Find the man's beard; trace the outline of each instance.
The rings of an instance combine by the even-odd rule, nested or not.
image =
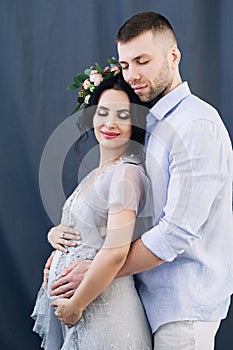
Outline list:
[[[171,85],[172,81],[171,75],[167,60],[164,60],[163,66],[162,66],[158,77],[154,80],[148,85],[149,89],[149,90],[146,94],[138,95],[139,98],[141,102],[150,104],[151,105],[155,104],[156,102],[164,96],[169,89]]]

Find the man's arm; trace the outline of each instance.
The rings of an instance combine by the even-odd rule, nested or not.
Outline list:
[[[132,244],[125,263],[119,272],[116,277],[120,277],[127,276],[144,271],[151,269],[160,265],[164,262],[152,253],[145,247],[140,238]],[[70,298],[74,293],[78,287],[85,275],[89,268],[92,261],[88,260],[79,260],[79,259],[68,267],[62,274],[61,278],[53,283],[51,286],[51,296],[58,296],[64,298]]]
[[[151,251],[146,248],[142,242],[141,238],[140,238],[133,243],[132,244],[130,250],[128,254],[127,259],[125,263],[117,275],[117,277],[122,277],[131,275],[145,271],[149,270],[162,264],[163,260],[160,259],[154,255]]]

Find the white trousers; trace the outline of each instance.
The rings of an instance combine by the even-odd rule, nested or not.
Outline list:
[[[166,324],[160,327],[153,335],[154,339],[154,350],[214,350],[215,336],[220,325],[220,321],[214,322],[190,321],[180,321]]]

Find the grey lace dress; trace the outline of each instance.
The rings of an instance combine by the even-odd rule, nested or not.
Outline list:
[[[76,349],[85,350],[108,350],[112,349],[127,350],[147,350],[152,349],[151,342],[151,333],[144,310],[136,290],[133,276],[115,279],[84,311],[81,319],[74,327],[68,328],[58,320],[54,314],[54,308],[51,307],[50,286],[53,281],[58,279],[62,271],[73,262],[78,259],[93,259],[105,241],[108,208],[113,205],[135,210],[138,216],[137,223],[141,221],[136,229],[133,239],[137,238],[137,230],[141,232],[141,224],[145,225],[145,219],[148,215],[146,208],[149,202],[149,182],[144,172],[142,165],[138,165],[138,158],[134,156],[129,156],[115,163],[100,175],[96,177],[96,170],[92,171],[79,185],[65,203],[62,214],[61,223],[73,227],[81,236],[81,244],[75,247],[68,247],[69,253],[56,251],[49,274],[47,290],[42,285],[38,293],[32,316],[35,321],[33,330],[42,337],[41,347],[47,350],[72,350]]]

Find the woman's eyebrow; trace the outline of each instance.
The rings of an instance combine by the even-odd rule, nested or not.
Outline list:
[[[117,112],[130,112],[130,110],[128,109],[118,109]]]
[[[104,106],[99,105],[98,104],[97,109],[101,109],[99,108],[109,111],[110,109]]]

